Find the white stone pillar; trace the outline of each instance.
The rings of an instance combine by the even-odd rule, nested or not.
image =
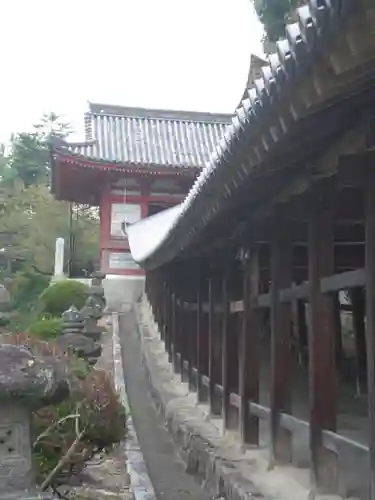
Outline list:
[[[63,277],[64,275],[64,239],[62,238],[57,238],[56,240],[55,251],[55,257],[54,276],[57,277]]]

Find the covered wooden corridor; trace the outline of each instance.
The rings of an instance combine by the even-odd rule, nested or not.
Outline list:
[[[288,464],[311,468],[312,486],[321,492],[375,499],[375,100],[375,35],[374,31],[375,5],[367,0],[309,2],[298,11],[298,22],[288,29],[287,40],[279,43],[277,54],[270,55],[270,64],[242,102],[216,153],[178,209],[154,220],[146,220],[129,229],[129,241],[134,259],[147,270],[146,291],[171,363],[202,402],[209,402],[211,414],[222,416],[226,430],[238,433],[245,446],[269,446],[271,467]]]

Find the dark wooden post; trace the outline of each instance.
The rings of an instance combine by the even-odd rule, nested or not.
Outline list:
[[[292,258],[291,243],[288,230],[284,221],[275,218],[271,246],[271,289],[270,293],[271,301],[270,319],[271,323],[271,416],[270,421],[271,429],[271,466],[277,463],[290,463],[292,456],[292,437],[290,432],[280,426],[280,412],[290,413],[291,409],[291,303],[280,303],[279,295],[282,288],[291,288],[292,280]]]
[[[215,389],[215,385],[217,382],[218,363],[217,352],[217,346],[218,336],[216,316],[215,306],[217,305],[218,285],[218,278],[211,276],[209,280],[208,301],[209,313],[209,327],[208,325],[209,333],[209,393],[210,409],[213,414],[220,415],[221,411],[221,404]]]
[[[350,294],[352,308],[353,326],[355,338],[356,357],[357,394],[367,394],[367,378],[366,373],[367,367],[366,348],[365,325],[365,294],[362,288],[351,289]]]
[[[339,293],[335,293],[333,296],[334,308],[335,330],[335,348],[336,366],[339,374],[342,375],[342,372],[344,356],[342,338],[341,310],[341,306],[340,302]]]
[[[197,296],[196,301],[197,305],[196,318],[196,337],[197,347],[196,345],[197,352],[196,357],[197,355],[197,396],[199,402],[207,401],[207,391],[202,381],[202,377],[205,373],[206,363],[209,354],[208,351],[208,345],[206,341],[207,332],[203,331],[203,287],[205,283],[204,279],[200,274],[198,281]]]
[[[335,493],[338,487],[337,466],[337,456],[323,447],[322,433],[323,429],[336,431],[337,376],[335,362],[335,327],[334,304],[332,295],[325,295],[320,292],[320,278],[334,274],[334,238],[332,209],[326,206],[326,199],[315,191],[310,199],[311,210],[309,222],[308,252],[309,256],[309,313],[308,324],[309,346],[309,386],[310,408],[310,447],[312,455],[313,476],[317,489],[329,493]]]
[[[244,306],[243,317],[239,346],[239,389],[241,402],[240,405],[240,430],[242,439],[244,443],[255,445],[259,445],[259,423],[258,418],[250,413],[249,408],[249,402],[253,402],[257,403],[259,400],[259,373],[260,369],[259,354],[260,327],[259,320],[258,303],[260,272],[259,259],[259,249],[254,246],[250,249],[250,254],[246,256],[243,283],[243,302]]]
[[[170,363],[171,361],[176,372],[177,364],[177,340],[178,318],[178,309],[176,292],[174,291],[172,294],[172,317],[171,340],[171,352]]]
[[[165,336],[164,340],[165,344],[165,348],[169,356],[171,344],[170,340],[171,338],[171,295],[170,284],[166,282],[165,293]]]
[[[223,394],[222,411],[224,428],[231,429],[238,429],[238,410],[231,405],[230,400],[230,396],[231,392],[238,391],[237,386],[239,373],[238,368],[238,333],[236,328],[238,323],[237,318],[230,310],[230,302],[236,298],[236,261],[229,263],[230,267],[227,270],[222,281],[222,306],[223,308],[222,317],[222,376]]]
[[[179,336],[180,334],[180,355],[181,353],[180,362],[180,366],[181,378],[183,382],[188,382],[188,376],[187,372],[185,368],[185,362],[188,362],[189,342],[189,334],[187,320],[188,315],[187,308],[187,304],[182,297],[181,299],[180,316]]]
[[[167,307],[167,285],[165,281],[163,279],[162,288],[162,296],[161,301],[162,305],[161,314],[161,327],[160,331],[161,335],[161,339],[165,342],[166,334],[166,327]]]
[[[176,307],[176,326],[175,339],[175,343],[176,349],[175,347],[174,365],[176,373],[181,374],[182,354],[181,344],[182,336],[182,323],[183,325],[182,318],[182,307],[183,303],[179,292],[177,296]]]
[[[157,276],[157,272],[155,269],[152,274],[152,306],[154,318],[159,328],[158,315],[158,303]]]
[[[221,294],[222,314],[222,371],[223,393],[222,410],[224,429],[228,428],[230,417],[230,401],[229,397],[230,393],[230,372],[233,368],[230,364],[231,359],[230,352],[230,343],[229,320],[229,306],[228,283],[228,274],[226,274],[222,281]]]
[[[366,231],[365,252],[366,284],[366,336],[367,358],[367,374],[368,396],[369,426],[369,451],[370,473],[370,487],[369,500],[375,500],[375,173],[372,165],[368,173],[365,184],[365,207]]]

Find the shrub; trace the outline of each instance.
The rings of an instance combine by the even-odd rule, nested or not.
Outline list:
[[[62,334],[63,326],[61,318],[45,318],[34,321],[28,328],[27,332],[31,337],[42,340],[48,340],[53,339],[57,337]]]
[[[88,294],[88,290],[87,286],[77,281],[71,280],[65,280],[54,284],[44,290],[40,297],[40,305],[43,312],[49,313],[53,316],[59,316],[73,304],[78,309],[82,309]]]

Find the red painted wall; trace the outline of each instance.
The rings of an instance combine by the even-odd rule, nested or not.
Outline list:
[[[118,194],[119,189],[109,185],[104,191],[100,203],[100,237],[101,259],[101,269],[103,273],[110,274],[136,276],[143,276],[145,272],[141,269],[110,269],[109,258],[110,253],[129,252],[129,245],[126,237],[115,237],[111,236],[111,208],[114,203],[123,203],[140,205],[141,218],[147,217],[149,203],[164,203],[172,206],[179,202],[184,197],[184,193],[180,192],[175,188],[166,186],[162,191],[158,193],[161,189],[156,190],[151,188],[151,190],[148,178],[138,180],[132,179],[132,187],[128,189],[126,194]],[[114,190],[118,193],[113,193]]]

